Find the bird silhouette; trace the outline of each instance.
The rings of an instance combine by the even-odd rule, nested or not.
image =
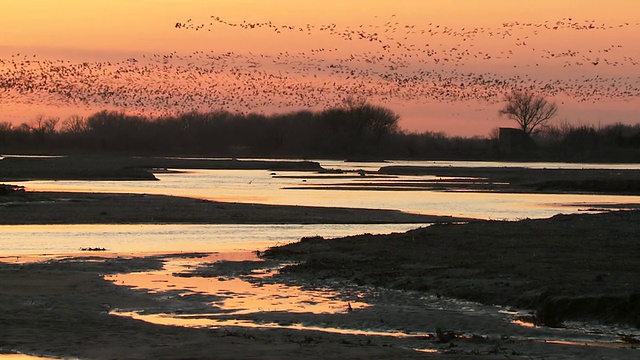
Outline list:
[[[492,27],[453,27],[432,22],[423,24],[403,23],[399,16],[377,16],[369,23],[342,25],[335,23],[280,24],[270,20],[255,22],[245,20],[233,22],[214,15],[200,23],[190,19],[174,22],[175,31],[193,32],[223,27],[246,36],[270,36],[282,42],[302,35],[309,38],[308,49],[261,53],[251,49],[234,48],[220,49],[211,36],[211,50],[142,54],[109,61],[74,61],[20,53],[0,58],[0,95],[3,103],[36,104],[83,109],[115,108],[153,117],[168,116],[191,111],[209,111],[221,109],[239,112],[275,112],[287,109],[320,109],[340,105],[347,94],[362,96],[379,103],[416,104],[440,103],[467,104],[482,107],[502,101],[504,94],[512,89],[534,91],[544,96],[569,98],[578,102],[621,101],[638,104],[640,97],[640,78],[637,71],[639,62],[628,49],[636,44],[617,38],[619,31],[638,32],[640,23],[612,24],[568,18],[538,22],[504,22]],[[551,37],[592,37],[596,32],[603,37],[610,33],[613,44],[596,44],[581,48],[569,46],[559,47],[545,40]],[[545,75],[554,71],[559,74],[556,78]]]

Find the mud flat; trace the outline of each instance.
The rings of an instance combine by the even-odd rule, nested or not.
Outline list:
[[[443,181],[434,180],[424,186],[431,186],[438,185],[439,190],[508,192],[529,193],[591,193],[635,195],[640,194],[640,170],[628,169],[600,169],[546,168],[504,167],[453,167],[431,166],[386,166],[379,169],[378,175],[410,175],[444,177],[444,178],[473,179],[463,182],[459,181],[443,185]]]
[[[192,198],[157,195],[102,193],[44,192],[33,192],[9,185],[2,185],[0,191],[0,225],[45,224],[153,224],[158,223],[171,224],[332,224],[419,223],[458,221],[463,219],[446,216],[435,216],[412,214],[390,210],[297,206],[285,206],[218,202]]]
[[[533,311],[532,322],[559,327],[566,321],[580,321],[627,325],[640,329],[640,264],[637,260],[640,256],[640,211],[616,211],[600,214],[558,215],[549,219],[525,220],[514,222],[490,221],[478,221],[466,224],[440,224],[399,234],[381,235],[364,235],[332,240],[309,238],[294,244],[268,249],[265,258],[297,262],[283,269],[283,273],[315,279],[341,279],[357,284],[397,289],[422,291],[489,304],[507,305]]]
[[[342,302],[353,301],[353,310],[346,308],[332,313],[295,312],[254,309],[248,314],[236,314],[210,305],[222,297],[246,296],[245,291],[228,286],[220,293],[209,295],[196,292],[193,287],[162,281],[163,290],[150,292],[105,280],[110,274],[150,274],[163,268],[163,263],[190,258],[197,262],[209,254],[181,254],[129,257],[101,254],[65,257],[38,263],[21,263],[15,258],[2,258],[0,269],[0,354],[14,352],[86,359],[211,359],[253,358],[258,359],[331,359],[340,358],[413,359],[436,358],[458,359],[605,358],[638,358],[637,338],[632,335],[587,335],[564,329],[521,327],[494,313],[484,313],[478,305],[459,303],[458,308],[473,307],[476,311],[451,310],[446,304],[456,302],[452,299],[439,298],[425,290],[412,291],[356,285],[350,280],[341,281],[319,266],[318,276],[303,272],[287,271],[269,278],[253,278],[255,287],[265,287],[275,283],[292,283],[305,289],[343,294]],[[273,266],[273,261],[218,262],[191,266],[191,271],[175,274],[182,279],[213,277],[224,284],[249,275],[263,266]],[[192,326],[166,325],[143,320],[146,315],[162,319],[196,320]],[[216,310],[218,319],[229,320],[225,325],[205,325]],[[413,269],[400,261],[396,276],[403,272],[409,278]],[[459,275],[449,283],[464,289],[465,284]],[[136,312],[139,317],[117,316],[114,313]],[[467,283],[483,278],[471,273],[466,279]],[[356,254],[342,254],[346,269],[352,265],[345,259]],[[388,263],[380,262],[381,274],[388,269]],[[256,324],[252,326],[233,325],[234,321]],[[365,308],[355,304],[364,302],[371,304]],[[275,300],[283,299],[283,294],[275,294]],[[406,287],[395,285],[387,280],[389,287]],[[372,256],[370,252],[364,251],[362,256]],[[319,240],[305,240],[307,245]],[[333,270],[344,271],[339,265]]]
[[[307,161],[281,160],[198,159],[152,157],[100,156],[90,156],[31,157],[6,157],[0,160],[0,181],[57,180],[157,180],[152,171],[163,171],[169,168],[190,169],[240,169],[286,171],[321,171],[322,167],[317,162]]]
[[[160,268],[160,258],[107,259],[97,258],[77,258],[30,264],[0,264],[0,354],[17,352],[62,357],[89,359],[234,359],[241,358],[282,359],[351,357],[392,358],[398,354],[411,358],[418,358],[412,350],[380,346],[361,346],[357,337],[341,336],[326,337],[319,343],[322,337],[310,332],[249,329],[217,329],[154,325],[146,322],[108,314],[113,309],[175,308],[172,294],[163,293],[163,300],[145,293],[118,286],[103,279],[102,275],[117,272],[141,271]]]
[[[248,315],[220,314],[230,320],[251,321],[256,327],[235,325],[189,327],[156,324],[129,317],[112,315],[112,311],[194,316],[206,322],[213,298],[236,296],[232,288],[214,296],[199,294],[186,285],[181,291],[168,281],[166,290],[152,292],[118,285],[105,279],[105,275],[157,271],[174,258],[199,258],[205,254],[184,254],[149,256],[123,256],[95,253],[35,263],[22,263],[20,258],[4,257],[0,265],[0,351],[92,359],[203,358],[310,359],[357,358],[404,359],[439,357],[452,359],[609,358],[638,358],[638,332],[627,330],[638,326],[638,270],[640,213],[619,211],[605,214],[557,216],[550,219],[513,222],[484,221],[465,224],[442,224],[403,233],[377,236],[364,235],[332,240],[311,237],[294,244],[273,248],[262,255],[270,260],[263,265],[249,262],[200,264],[180,277],[212,278],[231,283],[234,278],[250,276],[256,268],[282,262],[289,264],[273,277],[254,279],[256,287],[277,283],[341,294],[355,306],[332,314],[299,313],[255,309]],[[522,321],[562,326],[571,321],[625,325],[602,335],[548,327],[519,326],[496,314],[495,309],[486,312],[478,305],[461,303],[456,311],[446,307],[457,298],[527,309]],[[364,301],[372,306],[361,308],[354,303]]]

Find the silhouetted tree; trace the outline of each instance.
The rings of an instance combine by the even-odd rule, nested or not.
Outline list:
[[[77,115],[73,115],[68,118],[62,122],[61,132],[65,133],[78,134],[82,133],[86,131],[88,127],[87,122],[85,118]]]
[[[4,146],[6,146],[6,144],[10,136],[10,134],[12,130],[12,125],[10,122],[6,121],[4,122],[0,122],[0,151],[2,151]]]
[[[368,104],[365,104],[357,110],[360,115],[366,119],[367,130],[373,137],[375,144],[379,142],[383,136],[398,132],[399,128],[398,122],[401,117],[391,110],[387,108],[380,106]]]
[[[233,113],[222,110],[201,113],[196,111],[177,115],[153,118],[114,111],[101,111],[85,118],[74,116],[64,121],[58,130],[56,118],[39,117],[28,123],[13,125],[8,122],[0,122],[0,152],[28,153],[97,152],[139,154],[231,156],[260,157],[331,158],[486,159],[502,158],[496,147],[497,130],[492,131],[491,138],[472,138],[450,137],[443,133],[426,132],[420,133],[407,133],[398,128],[398,115],[385,107],[368,104],[364,99],[347,98],[342,105],[316,112],[307,110],[289,113],[268,115],[252,113]],[[530,125],[527,130],[533,131],[539,148],[528,156],[540,159],[572,161],[637,161],[640,156],[640,124],[634,125],[616,124],[595,128],[588,126],[575,127],[567,121],[557,121],[543,127],[544,132]]]
[[[523,92],[515,90],[505,96],[506,105],[498,111],[500,115],[505,115],[510,119],[516,121],[524,133],[529,135],[537,128],[546,124],[557,113],[557,106],[555,102],[551,103],[543,97],[529,92]]]
[[[361,96],[357,97],[352,95],[349,95],[343,99],[342,107],[346,110],[350,111],[364,106],[367,105],[367,100],[366,98]]]
[[[4,122],[0,122],[0,133],[8,133],[12,128],[13,127],[11,123],[7,121],[2,121]]]
[[[131,116],[121,112],[105,110],[94,114],[87,118],[87,131],[93,138],[96,145],[101,149],[107,151],[130,151],[136,149],[143,149],[148,143],[147,131],[150,126],[150,121],[146,118],[138,116]]]
[[[51,117],[46,119],[42,116],[38,116],[34,121],[31,127],[31,131],[38,140],[38,141],[43,142],[45,138],[50,136],[55,133],[55,129],[59,121],[59,118]]]

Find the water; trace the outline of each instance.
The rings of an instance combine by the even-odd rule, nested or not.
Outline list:
[[[425,189],[410,190],[385,187],[384,191],[366,190],[365,184],[376,186],[389,182],[396,183],[429,180],[424,176],[379,177],[358,178],[350,174],[328,176],[304,172],[274,172],[259,170],[190,170],[178,173],[159,173],[155,176],[161,181],[36,181],[17,183],[33,190],[139,193],[183,196],[230,202],[284,205],[331,206],[359,208],[391,209],[423,214],[456,216],[498,220],[511,220],[549,217],[559,213],[574,213],[589,208],[594,204],[640,203],[640,196],[593,195],[583,194],[524,194],[436,191]],[[325,168],[359,169],[376,170],[386,163],[349,163],[321,162]],[[468,166],[480,166],[478,162]]]
[[[112,253],[178,252],[246,251],[263,250],[270,246],[294,242],[305,236],[322,236],[326,238],[333,238],[364,233],[381,234],[393,232],[403,232],[420,226],[420,224],[339,224],[307,225],[295,224],[287,225],[277,224],[273,225],[231,224],[194,225],[190,224],[102,225],[32,225],[0,226],[0,256],[47,254],[66,254],[79,252],[81,248],[103,248]]]
[[[249,253],[227,254],[213,254],[203,258],[169,258],[165,263],[164,269],[155,271],[109,275],[104,278],[119,285],[146,291],[162,301],[163,307],[138,311],[112,309],[112,315],[129,317],[155,324],[216,329],[281,329],[310,330],[321,333],[374,336],[385,338],[396,345],[435,352],[434,344],[425,340],[439,324],[458,330],[462,338],[470,339],[474,334],[497,339],[507,336],[513,343],[550,342],[592,347],[633,348],[620,340],[623,333],[632,337],[640,335],[637,330],[608,327],[593,328],[579,323],[559,329],[528,325],[518,320],[524,313],[501,307],[442,297],[423,292],[402,291],[355,285],[325,280],[300,286],[282,284],[271,276],[278,271],[270,262],[262,262]],[[243,261],[224,266],[216,261]]]
[[[394,165],[476,167],[508,167],[590,169],[640,169],[639,164],[506,163],[495,162],[405,161],[377,162],[348,162],[319,160],[325,169],[341,169],[348,172],[343,174],[319,174],[307,172],[273,172],[262,170],[180,170],[156,173],[157,181],[33,181],[16,183],[30,190],[46,191],[137,193],[182,196],[228,202],[385,209],[399,210],[412,213],[498,220],[516,220],[526,218],[545,218],[560,213],[576,213],[596,207],[619,204],[640,204],[640,196],[593,195],[581,194],[525,194],[436,191],[423,188],[411,189],[391,187],[387,184],[405,184],[435,180],[434,176],[374,176],[358,177],[355,171],[361,169],[373,173],[383,166]],[[60,253],[76,251],[82,247],[102,247],[119,251],[214,251],[220,248],[260,248],[274,244],[294,241],[303,236],[335,237],[365,233],[383,233],[408,230],[420,225],[391,224],[387,225],[327,225],[130,225],[0,226],[0,254]],[[469,177],[469,183],[478,180]]]
[[[523,341],[562,341],[575,344],[587,342],[602,346],[618,342],[616,333],[592,334],[582,329],[562,330],[519,326],[511,315],[499,308],[435,297],[429,294],[396,292],[390,290],[355,287],[338,291],[325,289],[306,289],[267,282],[268,274],[203,278],[196,276],[184,278],[175,276],[176,271],[192,269],[200,260],[174,258],[166,262],[163,271],[113,275],[105,278],[115,283],[158,293],[207,294],[219,298],[202,312],[181,315],[169,307],[166,313],[144,314],[113,310],[114,315],[128,316],[160,324],[217,327],[223,326],[304,329],[398,337],[423,336],[424,323],[411,324],[410,319],[431,319],[430,329],[445,318],[447,325],[466,330],[467,334],[509,335]],[[304,172],[277,172],[250,170],[189,170],[175,173],[157,173],[158,181],[35,181],[18,183],[32,190],[53,191],[138,193],[195,197],[226,202],[392,209],[416,213],[494,219],[544,218],[560,213],[575,213],[599,205],[640,204],[640,196],[541,194],[515,194],[468,192],[446,192],[423,189],[410,191],[387,188],[383,191],[361,190],[365,181],[377,186],[386,182],[421,181],[429,178],[417,176],[360,178],[351,174],[329,176]],[[242,259],[256,259],[250,251],[296,241],[305,236],[338,237],[357,234],[400,232],[430,224],[332,224],[310,225],[178,224],[94,225],[34,225],[0,226],[0,261],[20,261],[23,256],[39,255],[45,258],[53,255],[76,253],[83,247],[104,248],[110,253],[133,255],[148,252],[213,252],[209,261],[219,260],[233,251],[241,251]],[[324,168],[373,171],[384,165],[457,166],[510,166],[582,168],[640,168],[636,165],[562,164],[511,164],[476,162],[351,163],[321,161]],[[346,312],[347,306],[353,307],[352,317],[362,316],[362,320],[331,325],[326,322],[329,316]],[[435,351],[420,345],[414,345],[422,351]],[[376,319],[386,318],[384,325]],[[422,339],[411,340],[423,343]]]
[[[226,202],[361,208],[390,209],[422,214],[455,216],[499,220],[511,220],[549,217],[559,213],[573,213],[591,209],[595,205],[640,204],[640,196],[593,195],[579,194],[515,194],[503,193],[435,191],[427,189],[407,190],[386,186],[433,179],[428,176],[359,177],[354,171],[362,169],[371,173],[386,165],[483,167],[590,168],[640,169],[640,165],[626,164],[493,163],[483,162],[360,162],[319,161],[324,168],[351,171],[343,174],[319,174],[307,172],[272,172],[264,170],[180,170],[155,174],[160,181],[33,181],[17,183],[31,190],[46,191],[137,193],[193,197]],[[420,226],[403,224],[373,225],[352,224],[348,225],[327,224],[323,225],[128,225],[0,226],[0,254],[64,253],[77,251],[80,247],[97,247],[126,252],[161,251],[216,251],[220,249],[258,249],[280,243],[292,242],[304,236],[336,237],[364,233],[383,233],[403,231]],[[384,189],[372,191],[371,186]],[[478,179],[466,179],[471,182]]]

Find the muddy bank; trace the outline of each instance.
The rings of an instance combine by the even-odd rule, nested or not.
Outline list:
[[[64,156],[60,157],[6,157],[0,160],[0,181],[57,180],[157,180],[152,171],[163,171],[169,168],[188,169],[240,169],[286,171],[321,171],[322,167],[316,162],[307,161],[269,160],[205,159],[192,159],[152,157],[86,156]]]
[[[6,157],[0,161],[0,181],[58,180],[157,180],[151,172],[145,169],[131,165],[124,158],[110,157]]]
[[[461,220],[452,217],[420,215],[391,210],[268,205],[218,202],[191,198],[156,195],[93,193],[39,192],[23,191],[7,184],[7,195],[0,195],[0,225],[39,224],[117,224],[158,223],[233,224],[345,224],[404,223],[426,223]]]
[[[420,293],[352,286],[350,291],[343,285],[331,281],[309,282],[302,276],[292,277],[298,285],[324,292],[340,291],[340,300],[353,302],[354,308],[325,313],[274,310],[257,306],[239,314],[217,307],[222,298],[247,297],[247,289],[232,287],[234,279],[250,277],[254,270],[273,264],[249,261],[205,263],[177,276],[198,281],[214,278],[224,284],[219,292],[199,292],[197,286],[170,280],[159,280],[163,289],[151,292],[113,284],[102,276],[117,273],[150,277],[146,271],[160,269],[163,262],[188,258],[205,261],[210,254],[176,254],[134,258],[86,256],[38,263],[18,264],[0,263],[0,354],[13,351],[88,359],[235,359],[240,358],[271,359],[369,359],[420,359],[438,357],[453,359],[471,359],[480,356],[484,359],[579,358],[633,358],[639,352],[632,343],[615,340],[616,336],[583,336],[579,333],[563,330],[522,327],[495,313],[461,311],[465,304],[456,304],[457,310],[448,308],[447,301],[424,296]],[[170,326],[119,315],[132,311],[144,315],[195,320],[200,327]],[[256,288],[268,287],[280,278],[257,277],[252,280]],[[290,292],[277,292],[273,299],[276,305],[294,295]],[[223,325],[202,325],[213,319],[230,320]],[[310,307],[317,301],[332,301],[324,297],[307,300]],[[258,327],[231,325],[249,321]],[[368,302],[370,307],[358,307],[355,302]],[[116,277],[116,283],[123,283],[123,278]],[[545,339],[564,339],[563,343]]]
[[[285,268],[282,272],[315,279],[342,279],[357,284],[409,290],[427,291],[442,295],[489,304],[511,305],[518,308],[534,310],[536,323],[556,326],[567,320],[594,321],[609,324],[616,323],[640,327],[640,256],[640,211],[618,211],[601,214],[560,215],[540,220],[524,220],[516,222],[480,221],[467,224],[441,224],[400,234],[372,236],[364,235],[333,240],[309,238],[297,243],[269,249],[264,253],[265,258],[302,262]]]
[[[109,315],[113,309],[146,309],[154,312],[186,306],[177,294],[165,293],[160,296],[151,296],[145,292],[117,286],[103,279],[102,274],[157,269],[161,263],[160,257],[125,259],[80,258],[22,265],[0,264],[0,353],[13,351],[88,359],[232,359],[243,358],[280,359],[356,357],[381,358],[418,358],[418,354],[410,349],[383,346],[357,336],[326,336],[312,332],[247,329],[227,329],[192,328],[156,325],[124,317]]]
[[[635,195],[640,194],[640,171],[636,170],[614,169],[558,169],[548,168],[538,169],[519,167],[468,167],[464,168],[456,167],[426,166],[384,166],[377,173],[383,175],[411,175],[430,176],[450,178],[473,178],[474,180],[463,183],[457,182],[453,183],[448,179],[433,180],[432,183],[439,185],[439,190],[453,190],[519,192],[548,193],[558,192],[565,193],[598,193]]]

